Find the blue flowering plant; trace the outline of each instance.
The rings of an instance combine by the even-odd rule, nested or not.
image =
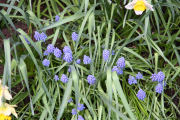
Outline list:
[[[180,88],[179,80],[180,74],[179,42],[180,38],[179,22],[180,18],[179,2],[175,0],[96,0],[33,0],[29,1],[17,0],[9,0],[4,3],[0,3],[0,80],[4,85],[0,85],[0,115],[0,119],[4,120],[9,119],[14,112],[11,108],[16,106],[9,106],[5,109],[6,104],[4,104],[7,100],[18,106],[16,110],[19,117],[18,119],[27,120],[122,120],[178,120],[180,112]],[[13,95],[12,100],[8,99],[7,90]]]

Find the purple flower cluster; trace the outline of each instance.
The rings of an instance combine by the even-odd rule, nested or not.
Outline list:
[[[58,81],[59,79],[58,75],[55,75],[54,78],[55,81]]]
[[[146,93],[141,89],[140,89],[137,94],[136,96],[137,96],[139,100],[144,100],[146,96]]]
[[[53,53],[55,48],[53,44],[49,44],[47,47],[47,52],[49,53]]]
[[[71,113],[73,114],[71,115],[76,115],[77,114],[77,110],[74,108],[73,108]]]
[[[136,79],[143,79],[143,76],[139,71],[136,75]]]
[[[113,66],[112,71],[112,72],[116,71],[118,75],[119,75],[123,74],[123,70],[122,69],[117,67],[118,66]]]
[[[60,49],[56,47],[54,50],[54,56],[57,58],[61,58],[62,53]]]
[[[92,75],[88,75],[87,80],[90,85],[91,85],[95,84],[96,80],[96,78]]]
[[[76,62],[78,64],[82,63],[81,62],[81,59],[77,59]]]
[[[130,85],[135,84],[137,84],[137,80],[143,79],[143,75],[139,72],[136,74],[136,78],[133,76],[129,75],[128,82]]]
[[[78,37],[78,34],[75,32],[73,32],[72,35],[72,39],[73,41],[77,41]]]
[[[113,66],[112,71],[112,72],[116,71],[118,75],[119,75],[123,74],[123,70],[125,67],[125,61],[124,57],[122,57],[118,59],[116,63],[116,66]]]
[[[64,46],[63,51],[64,54],[69,53],[73,54],[72,53],[71,48],[68,46]]]
[[[119,68],[124,69],[125,67],[125,61],[124,57],[122,57],[118,59],[116,63]]]
[[[130,85],[135,84],[137,84],[137,80],[143,79],[143,76],[139,71],[136,75],[136,77],[129,75],[128,82]],[[139,100],[144,100],[146,96],[146,93],[141,89],[139,89],[138,93],[136,95]]]
[[[162,83],[158,83],[155,88],[156,93],[157,93],[161,94],[163,91],[163,84]]]
[[[44,51],[43,55],[44,53],[44,56],[46,56],[52,53],[53,53],[56,58],[61,58],[62,54],[62,51],[58,48],[57,47],[55,48],[53,44],[50,44],[46,47],[48,48]],[[71,63],[73,59],[72,52],[70,48],[71,47],[65,46],[63,50],[64,53],[63,60],[69,63]],[[50,61],[46,59],[42,62],[43,64],[43,65],[48,67],[50,63]]]
[[[160,82],[162,82],[164,80],[165,76],[163,72],[161,70],[160,73],[159,71],[157,75],[156,78],[157,76],[157,81]]]
[[[44,59],[42,63],[45,67],[49,67],[50,63],[51,62],[47,59]]]
[[[130,75],[129,74],[128,82],[130,85],[135,84],[137,84],[137,80],[134,78],[136,77],[134,77]]]
[[[81,111],[85,109],[85,108],[84,104],[80,104],[79,102],[77,109],[77,110]]]
[[[35,32],[34,36],[35,40],[40,41],[41,40],[41,36],[39,32],[35,31]]]
[[[156,81],[157,81],[156,75],[158,74],[155,73],[153,74],[152,74],[151,78],[153,82]]]
[[[60,20],[60,18],[57,14],[55,17],[55,20],[56,22]]]
[[[107,49],[103,50],[103,57],[104,61],[107,61],[109,58],[109,54],[110,54],[109,50],[105,50]]]
[[[162,71],[158,72],[156,75],[156,73],[152,74],[151,79],[153,80],[151,81],[155,81],[162,82],[164,80],[165,76],[163,72]]]
[[[61,80],[63,83],[67,83],[68,81],[68,77],[64,74],[62,74],[61,79]]]
[[[45,41],[47,38],[46,34],[43,32],[39,35],[41,36],[41,40],[45,42]]]
[[[91,62],[91,58],[88,56],[84,55],[83,62],[85,64],[90,64]]]
[[[43,54],[46,56],[50,54],[51,53],[53,53],[56,58],[60,58],[62,54],[61,50],[58,48],[57,47],[55,48],[53,44],[49,44],[47,47],[47,48],[44,52]]]
[[[159,83],[155,86],[155,91],[156,91],[156,93],[159,93],[160,95],[163,92],[163,89],[166,86],[166,82],[164,80],[165,79],[165,74],[162,71],[159,71],[157,74],[155,73],[151,75],[151,78],[153,82],[157,81]],[[164,81],[164,82],[163,82]]]
[[[40,41],[41,39],[44,43],[47,38],[46,34],[44,32],[40,33],[36,31],[35,32],[34,36],[35,40]]]
[[[48,51],[46,49],[43,54],[45,56],[49,55]]]
[[[71,63],[73,59],[71,48],[69,46],[65,46],[63,49],[64,57],[63,55],[63,60],[69,63]]]
[[[81,104],[79,103],[76,110],[76,108],[73,108],[71,113],[73,114],[71,115],[77,115],[78,112],[84,110],[85,108],[84,104]],[[84,120],[84,118],[80,115],[78,115],[78,120]]]
[[[71,63],[73,59],[73,57],[71,53],[65,53],[63,57],[63,60],[69,63]]]

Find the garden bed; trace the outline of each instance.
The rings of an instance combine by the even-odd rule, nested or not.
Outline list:
[[[33,1],[15,0],[10,1],[0,0],[0,81],[0,119],[4,120],[8,119],[55,120],[107,120],[130,119],[134,120],[173,119],[180,119],[180,74],[180,32],[179,28],[180,2],[177,0],[166,1],[142,0],[123,1],[119,0],[64,0],[60,1],[56,0],[31,0]],[[11,105],[18,105],[16,106],[7,107]]]

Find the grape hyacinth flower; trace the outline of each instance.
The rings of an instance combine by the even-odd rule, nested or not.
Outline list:
[[[112,72],[116,71],[117,72],[119,68],[117,66],[113,66],[112,71]]]
[[[35,40],[40,41],[41,40],[41,36],[39,32],[35,31],[35,32],[34,36]]]
[[[157,76],[156,78],[157,74],[156,73],[152,74],[153,75],[149,78],[151,78],[153,82],[156,81],[157,81]]]
[[[56,58],[60,58],[62,54],[62,53],[60,49],[56,47],[54,50],[54,55]]]
[[[104,61],[107,61],[109,58],[109,50],[103,50],[103,57]]]
[[[46,34],[43,32],[40,34],[40,40],[44,41],[44,43],[47,38]]]
[[[76,115],[77,113],[77,112],[75,108],[71,110],[73,111],[72,112],[71,111],[72,115]]]
[[[141,89],[140,89],[137,94],[138,99],[140,100],[144,100],[145,96],[146,98],[146,93]]]
[[[143,79],[143,76],[139,71],[137,75],[136,73],[136,79]]]
[[[55,17],[55,20],[56,22],[60,20],[60,18],[57,14]]]
[[[49,44],[47,47],[47,52],[49,53],[53,53],[55,48],[54,49],[54,45],[53,44]]]
[[[78,115],[78,120],[84,120],[84,118],[80,115]]]
[[[59,79],[58,75],[55,75],[54,78],[55,81],[58,81]]]
[[[135,84],[137,84],[137,80],[134,78],[136,77],[134,77],[130,75],[129,74],[128,82],[130,85]]]
[[[51,62],[47,59],[44,59],[42,63],[44,66],[49,67],[50,63]]]
[[[85,108],[84,104],[80,104],[79,102],[77,109],[77,110],[81,111],[85,109]]]
[[[156,74],[157,73],[152,74],[151,78],[153,82],[155,81],[162,82],[164,80],[165,76],[163,72],[161,71],[159,72]]]
[[[73,59],[73,57],[71,53],[65,53],[63,57],[63,61],[64,60],[69,63],[71,63]]]
[[[72,53],[71,48],[68,46],[64,46],[63,51],[64,54],[69,53],[73,54]]]
[[[68,77],[64,74],[62,74],[61,79],[61,80],[63,83],[67,83],[68,81]]]
[[[119,67],[118,71],[116,71],[118,75],[122,75],[123,74],[123,70],[120,68]]]
[[[75,32],[73,32],[72,35],[72,39],[73,41],[77,41],[78,37],[78,34]]]
[[[40,41],[41,40],[45,42],[45,41],[47,38],[46,34],[44,32],[40,33],[36,31],[35,32],[34,36],[35,40]]]
[[[157,73],[156,77],[158,82],[162,82],[164,80],[165,76],[163,72],[161,71]]]
[[[49,55],[48,51],[46,51],[48,50],[44,51],[43,55],[45,56]]]
[[[122,68],[121,69],[125,68],[125,61],[124,57],[122,57],[118,59],[116,63],[118,67]]]
[[[117,67],[118,66],[113,66],[112,71],[112,72],[116,71],[118,75],[119,75],[123,74],[123,70],[122,69]]]
[[[95,84],[96,80],[96,78],[92,75],[88,75],[87,80],[90,85],[91,85]]]
[[[160,83],[159,82],[155,88],[156,93],[157,93],[161,94],[163,90],[163,85]]]
[[[88,56],[84,55],[84,56],[83,60],[84,64],[90,64],[91,62],[91,58]]]
[[[77,59],[76,62],[78,64],[82,63],[81,62],[81,59]]]
[[[74,102],[73,101],[71,97],[68,101],[68,103]]]

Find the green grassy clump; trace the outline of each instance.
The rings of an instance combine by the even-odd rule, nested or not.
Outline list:
[[[171,0],[167,1],[161,0],[149,0],[153,5],[154,11],[149,11],[145,12],[140,16],[135,15],[134,11],[127,10],[124,7],[129,1],[112,0],[112,3],[108,2],[109,0],[31,0],[27,1],[21,0],[12,0],[5,4],[0,3],[0,7],[5,8],[0,10],[0,35],[3,41],[4,49],[0,47],[0,64],[4,63],[4,74],[1,76],[13,94],[12,104],[17,104],[18,119],[35,120],[51,120],[55,119],[70,120],[74,120],[77,116],[71,114],[71,110],[79,103],[85,104],[86,109],[78,113],[88,120],[101,120],[136,119],[140,120],[167,119],[178,119],[180,112],[180,105],[179,101],[180,95],[180,57],[179,53],[180,33],[179,25],[180,23],[180,2],[177,0]],[[69,46],[72,50],[74,59],[72,63],[70,64],[54,57],[53,55],[45,56],[43,54],[48,44],[53,44],[57,47],[62,50],[65,45]],[[154,89],[157,83],[153,82],[150,78],[152,73],[160,71],[165,72],[165,81],[167,84],[162,94],[157,94]],[[118,75],[111,70],[116,63],[117,59],[123,56],[126,60],[126,65],[123,75]],[[128,85],[128,75],[136,76],[137,72],[142,72],[144,76],[143,80],[139,80],[137,85]],[[45,32],[48,36],[45,43],[34,41],[34,31]],[[90,65],[76,64],[75,60],[80,58],[82,62],[84,54],[90,56],[92,62]],[[110,55],[109,62],[104,62],[102,58],[102,53],[104,49],[109,49],[111,53],[114,49],[115,55]],[[56,73],[60,78],[62,74],[68,75],[69,81],[65,84],[60,81],[55,81],[54,76]],[[140,87],[146,92],[146,97],[144,101],[139,101],[136,95]],[[96,84],[92,86],[88,84],[86,79],[89,74],[93,74],[96,78]],[[77,32],[79,36],[77,42],[73,41],[71,37],[72,32]],[[50,60],[50,67],[44,67],[41,62],[46,58]],[[7,39],[3,29],[8,29],[10,35]],[[54,21],[56,15],[60,15],[60,20],[57,22]],[[69,98],[73,99],[73,103],[68,103]],[[24,37],[30,41],[30,45],[25,41]],[[68,72],[68,67],[71,67],[72,72]],[[24,26],[17,27],[18,22]]]

